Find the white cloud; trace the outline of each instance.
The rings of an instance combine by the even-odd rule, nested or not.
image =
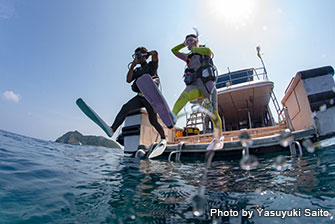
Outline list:
[[[11,101],[18,103],[20,100],[21,96],[19,94],[12,92],[14,91],[7,91],[9,90],[5,91],[3,94],[3,98],[6,100]]]

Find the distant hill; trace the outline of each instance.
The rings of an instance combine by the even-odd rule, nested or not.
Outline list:
[[[81,132],[75,131],[70,131],[65,134],[57,139],[56,142],[69,144],[78,145],[84,145],[97,146],[101,146],[109,148],[113,148],[120,149],[120,147],[115,141],[107,139],[103,137],[99,136],[85,136],[80,133]]]

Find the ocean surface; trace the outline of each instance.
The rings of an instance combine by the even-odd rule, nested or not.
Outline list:
[[[178,223],[335,223],[335,140],[331,139],[322,143],[320,148],[316,148],[314,152],[308,152],[304,149],[302,157],[292,157],[288,154],[279,153],[258,157],[258,164],[251,170],[241,169],[239,158],[211,162],[211,167],[207,168],[202,157],[197,160],[181,158],[182,163],[170,162],[163,160],[140,160],[123,154],[123,150],[116,150],[98,147],[68,145],[26,137],[0,130],[0,223]]]

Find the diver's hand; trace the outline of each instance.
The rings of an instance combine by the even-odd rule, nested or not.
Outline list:
[[[158,61],[158,52],[155,50],[153,50],[147,53],[152,56],[152,60],[154,61]]]
[[[139,64],[139,61],[137,57],[135,57],[131,65],[132,69],[133,68],[138,64]]]
[[[155,50],[151,50],[153,51],[149,51],[148,54],[149,55],[154,56],[158,54],[159,53]]]

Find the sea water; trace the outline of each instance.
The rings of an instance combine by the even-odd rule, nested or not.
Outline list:
[[[74,146],[30,138],[0,130],[0,223],[179,223],[334,223],[335,207],[335,149],[335,140],[330,140],[327,147],[317,148],[312,154],[304,150],[303,156],[292,157],[288,154],[271,154],[259,157],[257,167],[251,170],[245,170],[240,167],[240,158],[229,158],[219,161],[213,160],[211,166],[206,168],[203,158],[193,159],[181,158],[182,163],[168,162],[164,160],[139,160],[124,154],[122,150],[87,146]]]

